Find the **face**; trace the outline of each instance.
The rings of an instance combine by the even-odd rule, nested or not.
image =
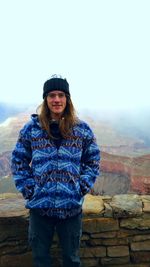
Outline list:
[[[51,91],[53,92],[48,93],[47,98],[47,104],[49,109],[51,113],[51,117],[54,119],[60,119],[66,107],[66,105],[67,101],[66,96],[64,92],[55,90],[56,91]]]

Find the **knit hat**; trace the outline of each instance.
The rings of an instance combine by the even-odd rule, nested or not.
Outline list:
[[[44,99],[46,95],[50,92],[55,90],[62,91],[67,94],[70,95],[69,86],[69,85],[66,79],[64,79],[59,75],[52,75],[50,79],[45,82],[43,88],[43,99]]]

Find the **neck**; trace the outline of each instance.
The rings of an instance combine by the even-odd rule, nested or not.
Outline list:
[[[51,119],[52,121],[56,121],[59,122],[59,121],[64,119],[64,117],[63,116],[58,114],[60,116],[55,115],[57,116],[53,115],[51,115]]]
[[[51,119],[57,121],[59,121],[61,119],[61,115],[59,114],[51,114]]]

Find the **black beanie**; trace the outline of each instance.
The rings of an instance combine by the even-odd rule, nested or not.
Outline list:
[[[55,78],[51,78],[44,83],[43,90],[43,99],[44,99],[46,95],[50,92],[55,90],[62,91],[67,94],[70,95],[69,89],[69,85],[66,79],[61,78],[57,78],[57,77]]]

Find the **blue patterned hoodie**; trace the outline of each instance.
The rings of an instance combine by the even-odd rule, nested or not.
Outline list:
[[[33,209],[39,209],[44,212],[45,211],[48,216],[53,217],[64,218],[73,216],[81,212],[84,195],[89,192],[95,181],[98,174],[99,176],[99,170],[100,152],[95,140],[94,134],[88,125],[84,122],[79,120],[79,121],[73,128],[70,136],[66,138],[62,138],[61,144],[59,148],[57,148],[53,140],[49,138],[47,131],[42,129],[37,115],[35,114],[31,116],[31,120],[21,129],[18,140],[12,154],[12,163],[11,165],[13,177],[17,188],[23,195],[26,200],[27,198],[26,208]]]

